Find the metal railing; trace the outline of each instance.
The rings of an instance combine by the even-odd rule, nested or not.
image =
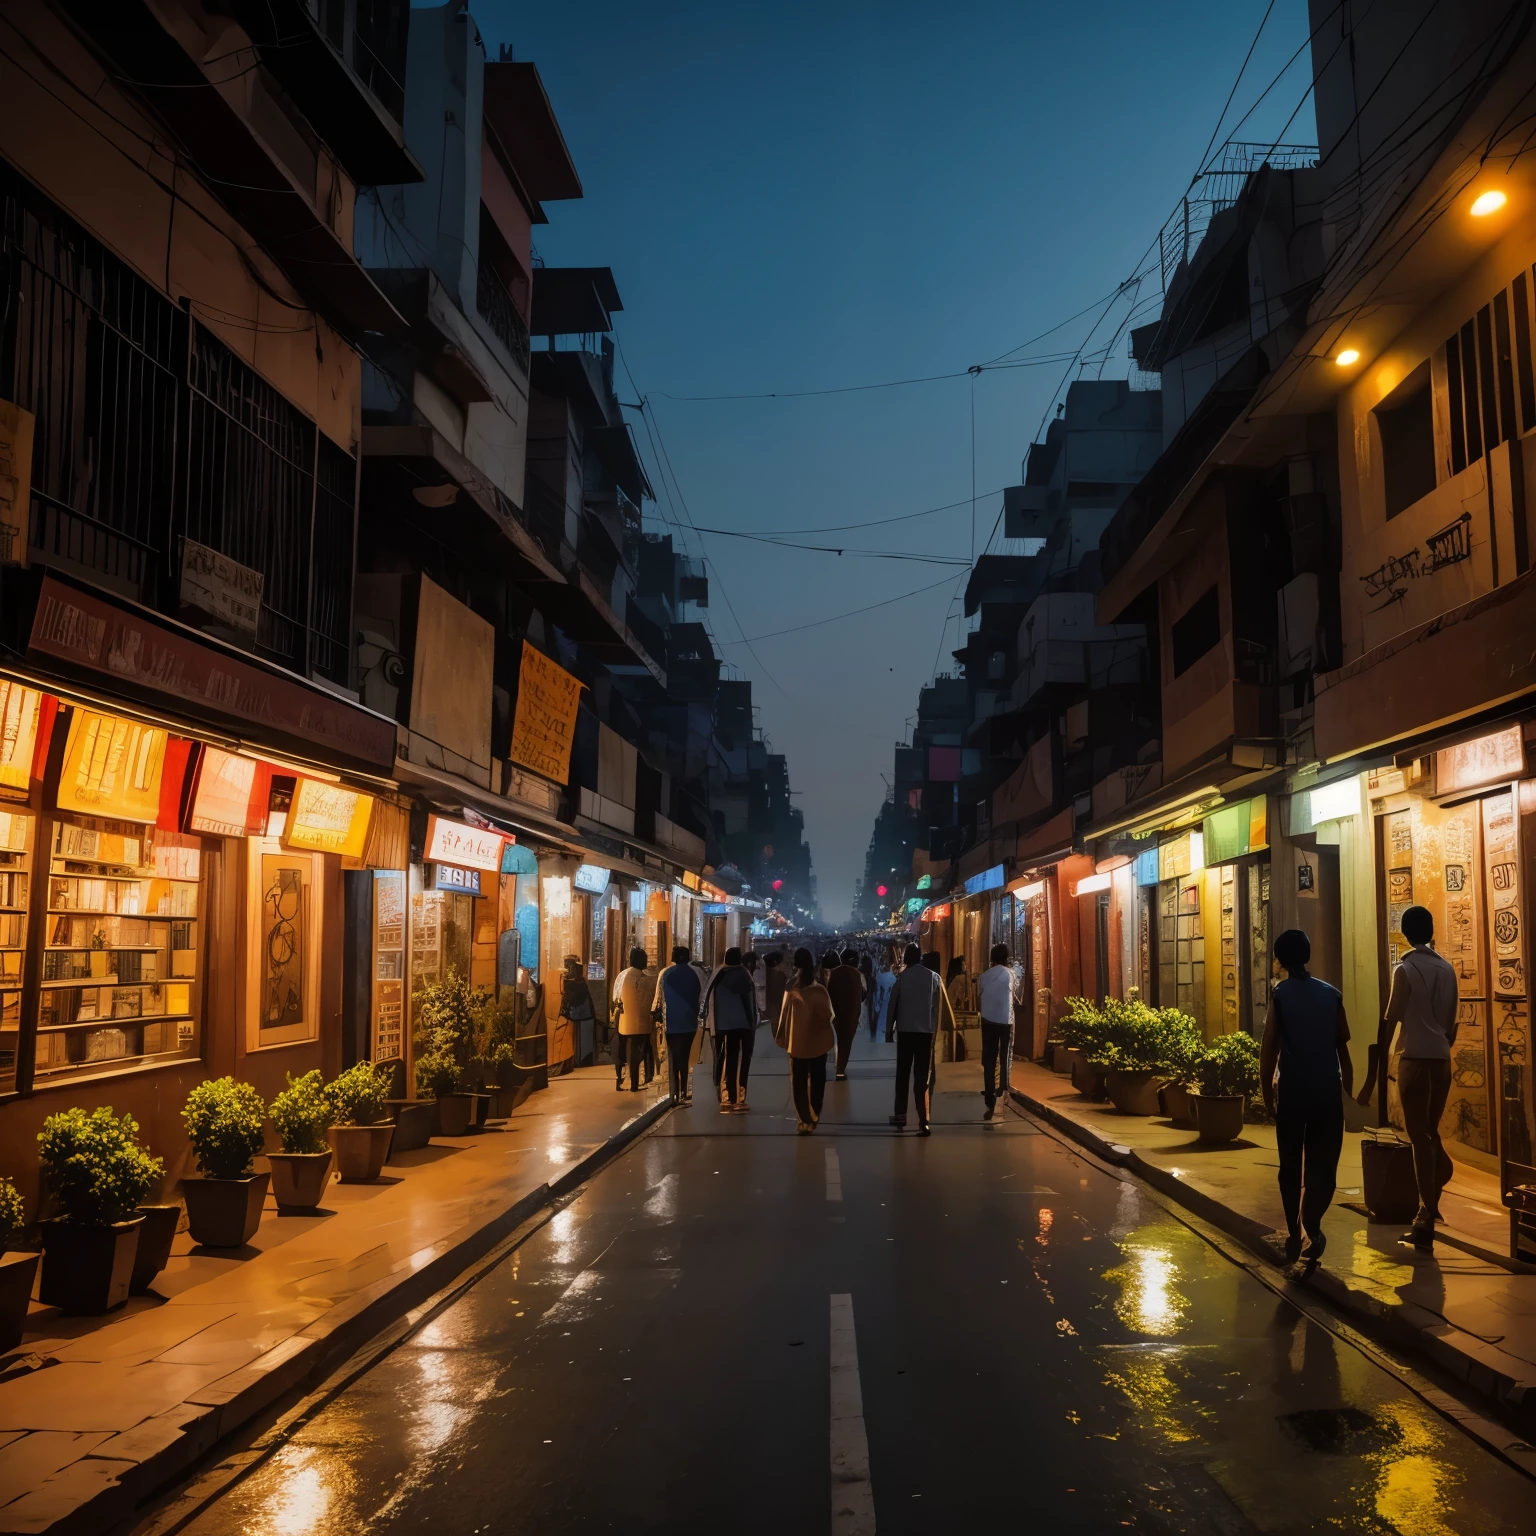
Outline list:
[[[477,278],[477,309],[526,376],[530,369],[530,336],[528,328],[510,293],[486,262],[481,261]]]

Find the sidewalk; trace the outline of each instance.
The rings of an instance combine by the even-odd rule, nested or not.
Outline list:
[[[574,1186],[664,1111],[660,1082],[642,1094],[614,1093],[611,1067],[568,1074],[478,1135],[438,1141],[387,1165],[378,1183],[330,1186],[318,1216],[278,1217],[271,1201],[253,1245],[234,1254],[195,1248],[183,1231],[154,1291],[104,1319],[70,1318],[34,1302],[27,1335],[17,1350],[0,1360],[0,1533],[103,1532],[153,1491],[174,1479],[223,1436],[297,1386],[320,1375],[394,1319],[430,1296],[555,1196]]]
[[[1308,1284],[1333,1305],[1394,1346],[1417,1351],[1478,1392],[1513,1408],[1536,1406],[1536,1275],[1508,1268],[1508,1221],[1494,1176],[1460,1162],[1442,1199],[1448,1242],[1438,1242],[1430,1256],[1399,1243],[1403,1224],[1375,1225],[1345,1202],[1361,1201],[1360,1134],[1346,1134],[1339,1172],[1339,1191],[1323,1226],[1329,1244],[1323,1262]],[[1073,1091],[1069,1079],[1030,1062],[1014,1061],[1013,1097],[1101,1157],[1127,1168],[1201,1217],[1278,1265],[1285,1228],[1276,1181],[1278,1164],[1273,1127],[1252,1125],[1232,1144],[1208,1146],[1162,1117],[1123,1116],[1107,1103],[1091,1103]]]

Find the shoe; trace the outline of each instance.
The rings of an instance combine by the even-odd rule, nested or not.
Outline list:
[[[624,1085],[622,1080],[616,1080],[616,1091],[623,1092],[624,1090]]]
[[[733,1107],[734,1113],[746,1113],[749,1107],[744,1095]]]
[[[993,1103],[988,1103],[985,1108],[983,1117],[985,1121],[993,1121],[995,1113],[995,1107]]]
[[[721,1114],[730,1114],[735,1112],[735,1106],[728,1101],[722,1100],[717,1111]]]
[[[923,1124],[918,1128],[917,1135],[921,1137],[926,1137],[931,1135],[931,1129],[929,1125]]]
[[[904,1131],[906,1124],[905,1117],[900,1117],[892,1114],[889,1118],[888,1123],[894,1128],[899,1131]]]
[[[847,1081],[847,1073],[836,1073],[834,1081]]]
[[[690,1090],[683,1095],[681,1102],[683,1106],[691,1106],[693,1102],[693,1096]]]
[[[1286,1267],[1294,1266],[1300,1258],[1303,1240],[1300,1232],[1287,1235],[1283,1251]]]
[[[1413,1247],[1419,1251],[1427,1253],[1432,1252],[1434,1235],[1433,1227],[1422,1227],[1416,1224],[1400,1238],[1400,1242]]]
[[[1315,1268],[1322,1256],[1327,1246],[1327,1237],[1320,1231],[1311,1235],[1306,1251],[1306,1262]]]
[[[797,1133],[801,1135],[809,1135],[814,1127],[802,1121],[797,1123]]]

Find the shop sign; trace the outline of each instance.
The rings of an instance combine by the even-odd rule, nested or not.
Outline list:
[[[183,538],[180,595],[183,606],[197,609],[253,639],[256,635],[265,579],[261,572],[238,563],[222,553],[189,538]]]
[[[480,870],[439,863],[432,866],[431,888],[435,890],[467,894],[477,897],[482,895]]]
[[[1324,822],[1358,816],[1361,810],[1360,782],[1358,776],[1353,775],[1341,780],[1312,789],[1309,793],[1309,810],[1312,826],[1316,827]]]
[[[568,918],[571,914],[573,901],[571,880],[564,876],[549,876],[542,880],[543,905],[545,918],[551,920]]]
[[[500,870],[506,837],[500,832],[467,824],[434,814],[429,816],[423,857],[428,861],[447,863],[495,874]]]
[[[297,783],[283,833],[283,842],[287,847],[359,858],[365,845],[373,806],[373,797],[337,784],[301,777]]]
[[[579,680],[524,640],[510,754],[511,761],[559,783],[568,783],[570,755],[582,685]]]
[[[10,401],[0,401],[0,563],[26,565],[30,516],[30,480],[35,420],[34,415]]]
[[[592,864],[583,864],[576,870],[573,880],[575,889],[593,894],[600,895],[606,892],[611,878],[611,871],[604,866]]]
[[[728,903],[704,903],[701,910],[705,916],[724,916],[729,914],[732,909]]]
[[[920,891],[925,891],[930,889],[932,884],[932,878],[931,874],[924,874],[918,878],[915,888]]]
[[[374,932],[373,1045],[372,1059],[377,1062],[404,1058],[403,1034],[406,966],[405,944],[406,878],[402,870],[381,870],[374,873],[373,927]]]
[[[1160,856],[1158,848],[1152,848],[1139,853],[1135,862],[1135,882],[1140,887],[1157,885],[1160,878]]]
[[[685,870],[681,877],[683,885],[691,891],[699,891],[702,887],[702,881],[700,876],[694,872]]]
[[[1002,888],[1005,878],[1003,864],[997,864],[967,879],[964,885],[965,894],[971,895]]]
[[[0,679],[0,785],[25,791],[29,788],[36,758],[39,727],[43,711],[44,694],[17,683]]]
[[[922,910],[926,903],[924,898],[920,897],[913,897],[906,901],[904,909],[907,915],[914,915]]]
[[[219,717],[251,722],[386,768],[393,768],[396,752],[396,723],[325,692],[185,635],[67,585],[50,575],[44,578],[28,643],[29,654],[62,661],[109,678],[117,684],[176,699]]]
[[[935,922],[948,918],[951,914],[952,909],[951,904],[945,903],[928,907],[923,914],[923,920],[927,922]]]
[[[260,835],[265,826],[270,796],[270,767],[251,758],[209,746],[202,747],[185,827],[188,832],[233,837]]]
[[[109,714],[78,708],[72,714],[57,794],[57,807],[62,812],[151,823],[158,819],[168,732]]]
[[[1517,725],[1502,731],[1436,751],[1436,793],[1443,795],[1520,778],[1526,772],[1522,728]]]
[[[1208,816],[1203,823],[1203,840],[1204,862],[1208,866],[1229,862],[1267,847],[1267,803],[1264,797],[1256,797],[1249,800],[1223,807]]]
[[[1177,879],[1201,872],[1205,866],[1203,833],[1196,831],[1190,831],[1160,845],[1158,850],[1160,879],[1164,881]]]
[[[1108,891],[1112,884],[1112,874],[1106,873],[1087,877],[1077,883],[1074,889],[1074,895],[1083,896]]]

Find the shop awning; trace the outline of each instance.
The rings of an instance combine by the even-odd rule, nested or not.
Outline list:
[[[1446,727],[1536,691],[1536,569],[1487,594],[1402,633],[1340,669],[1317,677],[1314,722],[1316,751],[1323,761],[1336,761]]]
[[[1015,860],[1020,867],[1050,862],[1072,852],[1075,829],[1075,812],[1070,806],[1032,832],[1020,835]]]

